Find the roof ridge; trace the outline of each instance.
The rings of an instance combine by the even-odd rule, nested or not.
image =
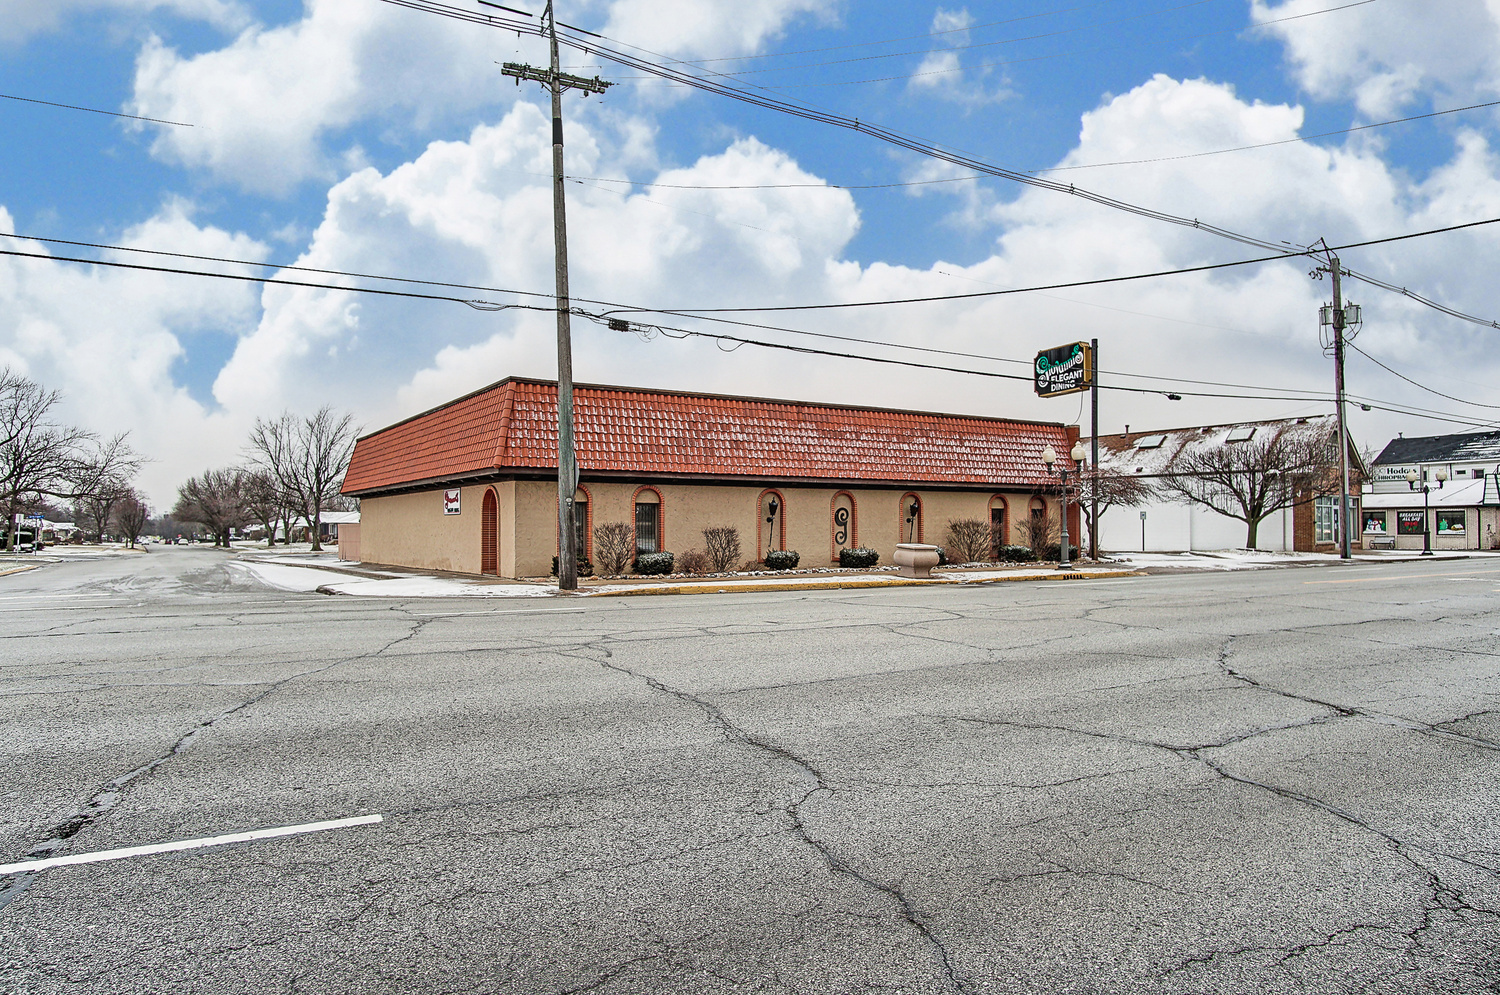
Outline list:
[[[492,458],[492,465],[498,468],[502,465],[501,460],[501,455],[509,446],[509,433],[514,407],[515,388],[514,383],[508,382],[504,384],[505,394],[496,428],[496,443]]]

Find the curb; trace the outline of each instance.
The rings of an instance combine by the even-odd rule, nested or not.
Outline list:
[[[579,592],[582,597],[622,597],[656,595],[728,594],[746,592],[782,592],[812,590],[861,589],[932,586],[975,586],[1026,581],[1073,581],[1148,576],[1142,570],[1118,570],[1083,573],[1025,574],[1008,577],[991,577],[974,580],[946,577],[925,580],[904,578],[853,580],[834,580],[797,583],[781,582],[760,583],[746,582],[732,582],[721,585],[641,585],[627,590]]]
[[[38,568],[38,564],[26,564],[3,569],[0,569],[0,576],[5,576],[33,570]]]

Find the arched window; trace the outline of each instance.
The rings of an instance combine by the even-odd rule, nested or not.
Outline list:
[[[902,496],[899,508],[899,517],[900,527],[898,543],[921,543],[925,541],[923,522],[923,508],[921,498],[914,492],[909,492]]]
[[[762,492],[758,500],[759,513],[757,531],[757,549],[756,558],[759,559],[772,550],[784,550],[786,546],[786,502],[784,497],[778,490],[768,489]]]
[[[662,513],[662,496],[654,487],[644,486],[637,489],[634,499],[636,535],[636,550],[638,554],[661,551],[664,547],[664,525]]]
[[[838,562],[840,550],[844,549],[857,548],[859,544],[856,505],[854,495],[847,491],[839,491],[833,497],[831,503],[831,562]]]
[[[481,574],[498,575],[498,504],[496,492],[493,488],[487,488],[482,501],[481,544]]]
[[[1009,526],[1007,502],[1003,496],[996,494],[989,499],[989,515],[991,542],[991,557],[998,560],[1000,547],[1011,543]]]
[[[592,544],[592,525],[590,496],[586,488],[580,485],[575,493],[574,504],[574,513],[576,536],[576,556],[580,562],[591,560]]]

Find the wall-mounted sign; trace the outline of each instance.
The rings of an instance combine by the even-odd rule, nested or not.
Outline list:
[[[1041,351],[1037,354],[1034,365],[1034,384],[1037,395],[1044,397],[1059,396],[1089,389],[1093,385],[1094,377],[1092,351],[1087,343],[1078,342]]]
[[[461,489],[446,489],[444,492],[444,515],[459,515],[461,512]]]
[[[1372,468],[1372,479],[1381,482],[1406,482],[1406,476],[1409,471],[1419,471],[1420,467],[1413,465],[1379,465]]]
[[[1397,535],[1422,535],[1424,531],[1424,513],[1420,511],[1397,511]]]

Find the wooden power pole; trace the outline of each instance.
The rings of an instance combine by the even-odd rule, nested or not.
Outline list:
[[[575,590],[577,586],[577,549],[574,499],[578,484],[579,471],[574,444],[572,364],[567,244],[566,239],[564,151],[561,96],[565,90],[576,89],[585,93],[602,93],[612,84],[597,77],[591,79],[565,74],[560,71],[554,4],[549,0],[543,15],[550,44],[550,69],[544,70],[517,63],[504,63],[503,75],[515,77],[518,86],[523,79],[542,83],[550,92],[552,116],[553,196],[558,366],[558,464],[559,551],[557,573],[560,590]]]

